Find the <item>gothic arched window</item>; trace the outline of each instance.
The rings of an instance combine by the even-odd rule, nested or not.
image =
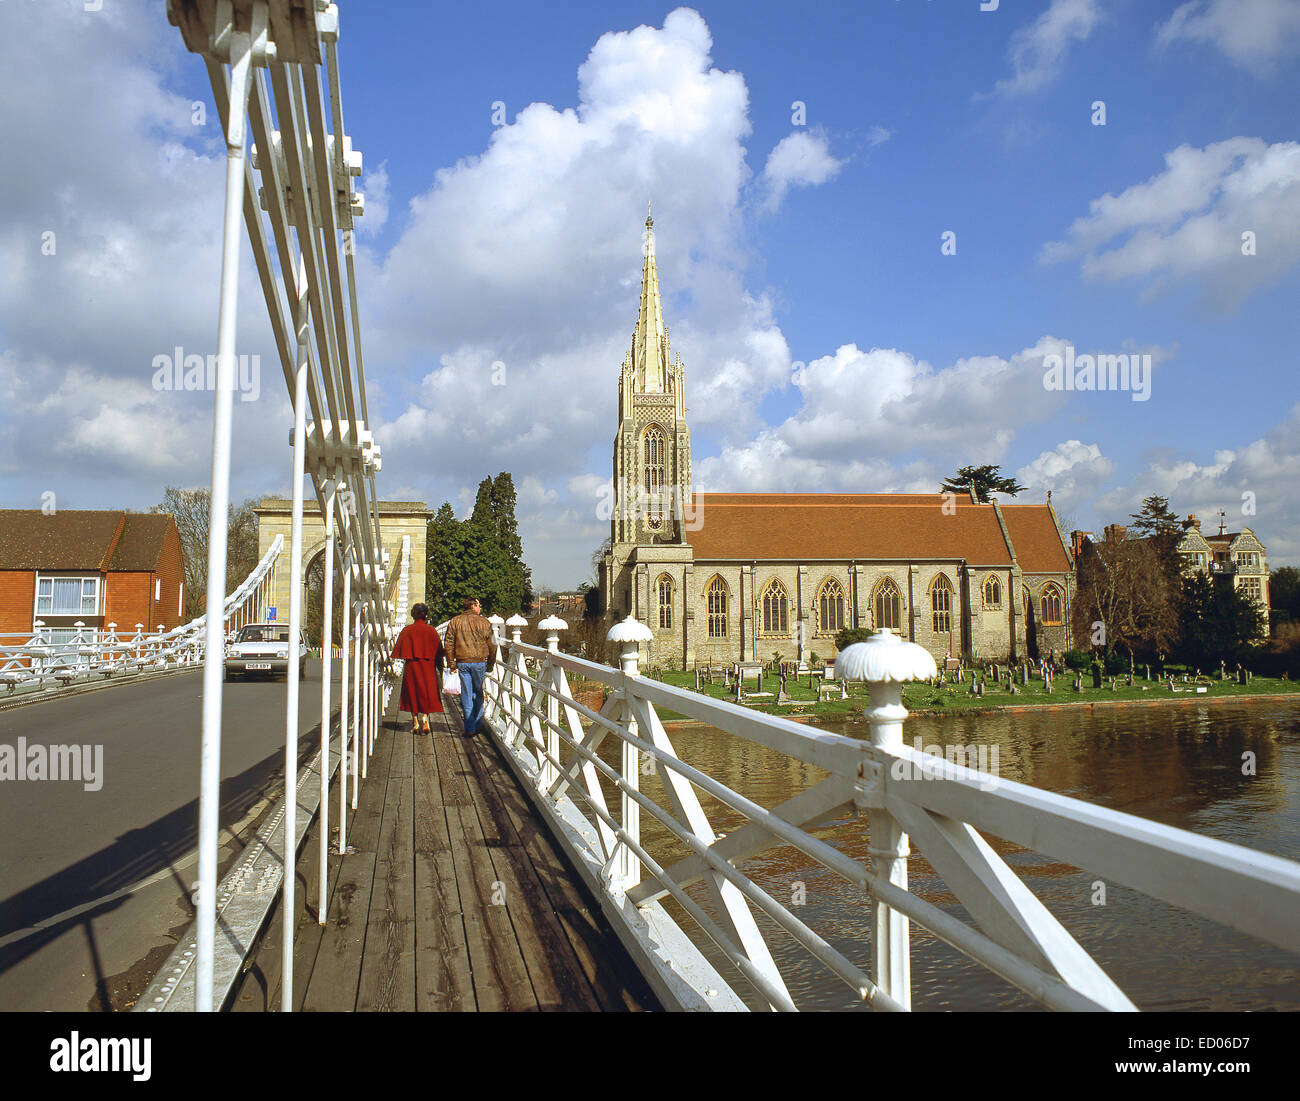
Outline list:
[[[832,635],[844,628],[844,598],[843,589],[837,581],[830,579],[820,589],[816,603],[817,615],[817,633]]]
[[[999,579],[995,576],[991,576],[986,579],[983,587],[984,603],[986,608],[995,609],[1000,608],[1002,603],[1002,588]]]
[[[931,587],[932,625],[934,633],[947,633],[951,631],[952,591],[951,584],[945,575],[940,574],[935,579]]]
[[[726,638],[728,629],[727,619],[728,609],[728,593],[726,585],[721,578],[715,576],[706,589],[707,633],[709,638]]]
[[[656,425],[652,425],[645,431],[643,439],[643,487],[647,493],[653,496],[661,492],[666,481],[666,464],[665,460],[666,446],[664,431]]]
[[[665,460],[666,442],[663,430],[658,425],[651,425],[644,433],[642,442],[643,460],[643,489],[645,497],[645,513],[649,526],[657,530],[663,522],[663,504],[662,497],[666,480],[666,464]]]
[[[1042,622],[1046,625],[1059,625],[1063,623],[1062,610],[1062,599],[1060,591],[1054,584],[1049,583],[1041,590],[1041,602]]]
[[[874,600],[875,629],[889,628],[897,631],[901,624],[901,598],[898,588],[891,579],[885,579],[877,588]]]
[[[660,576],[657,584],[659,608],[659,629],[671,629],[673,624],[672,619],[673,591],[673,581],[667,574]]]
[[[761,599],[762,609],[762,634],[772,636],[785,636],[789,634],[788,597],[785,589],[779,581],[773,580],[764,591]]]

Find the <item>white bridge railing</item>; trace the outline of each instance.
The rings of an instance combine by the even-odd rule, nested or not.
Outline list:
[[[76,684],[100,678],[110,682],[122,682],[127,676],[201,664],[204,659],[207,635],[206,614],[186,624],[169,629],[164,626],[148,632],[137,622],[134,634],[120,633],[115,622],[101,630],[75,622],[72,637],[57,642],[51,635],[55,629],[37,621],[33,635],[0,635],[0,684],[7,690],[0,700],[19,693],[34,693],[53,686]],[[257,621],[273,600],[276,571],[284,546],[284,538],[278,534],[262,559],[238,587],[224,598],[222,637],[248,622]]]
[[[733,964],[764,1004],[779,1010],[797,1009],[768,941],[772,924],[876,1010],[911,1009],[909,923],[913,921],[1049,1008],[1061,1010],[1134,1010],[1134,1004],[980,835],[994,835],[1300,953],[1300,867],[1297,863],[1004,780],[904,746],[900,680],[914,678],[863,665],[871,694],[869,743],[813,729],[639,676],[636,639],[649,635],[641,624],[624,620],[609,635],[622,644],[621,671],[563,654],[558,649],[559,620],[543,621],[547,648],[525,645],[516,619],[505,659],[488,677],[486,722],[537,808],[564,844],[607,915],[665,1005],[685,1009],[745,1009],[746,1001],[708,961],[697,945],[702,937]],[[767,808],[682,760],[658,717],[665,707],[829,774],[779,805]],[[837,950],[806,918],[762,888],[746,871],[746,860],[781,845],[791,847],[860,889],[865,908],[860,952]],[[906,865],[911,839],[974,920],[967,922],[909,892]],[[869,864],[817,835],[819,826],[867,814]],[[570,674],[603,685],[609,693],[599,713],[575,701],[567,680]],[[747,821],[721,837],[711,824],[700,795],[716,800]],[[861,646],[875,658],[899,642],[881,634]],[[690,919],[682,929],[662,904],[671,896]],[[649,775],[657,775],[664,795],[655,801],[642,790]],[[643,839],[641,823],[651,818],[660,825],[655,844]]]
[[[225,194],[211,477],[211,532],[208,567],[209,603],[218,601],[227,558],[224,519],[228,506],[240,263],[245,230],[292,406],[292,532],[289,543],[289,637],[296,637],[303,621],[302,546],[304,480],[317,501],[325,526],[322,652],[334,653],[335,570],[342,577],[339,846],[346,847],[349,768],[352,778],[350,809],[356,811],[358,768],[362,779],[393,684],[391,659],[395,611],[388,589],[389,560],[382,543],[375,478],[383,463],[370,426],[353,247],[354,221],[364,213],[364,197],[354,187],[363,162],[345,131],[338,55],[339,10],[326,0],[167,0],[167,15],[190,51],[203,59],[226,143]],[[217,918],[217,835],[221,754],[222,676],[217,625],[209,624],[204,676],[194,1003],[198,1011],[215,1009],[213,974]],[[291,645],[286,701],[282,887],[283,969],[281,1007],[292,1009],[299,703],[298,648]],[[323,661],[321,682],[318,919],[324,925],[328,906],[332,705],[332,661]],[[407,551],[402,558],[399,592],[411,567]]]

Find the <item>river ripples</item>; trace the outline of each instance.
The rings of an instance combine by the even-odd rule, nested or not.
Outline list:
[[[1300,702],[1002,713],[984,716],[912,717],[904,727],[907,744],[997,747],[998,776],[1294,860],[1300,860]],[[1117,884],[1105,883],[1105,904],[1098,905],[1097,876],[993,837],[985,839],[1141,1010],[1300,1010],[1300,957]],[[870,972],[870,903],[859,890],[787,846],[746,861],[746,872],[779,902],[803,902],[795,911],[809,926],[864,970]],[[708,727],[684,726],[669,732],[681,758],[767,808],[817,784],[825,772]],[[914,1010],[1037,1009],[1028,997],[913,924],[911,960]],[[845,986],[762,915],[759,920],[793,997],[800,1009],[865,1009]],[[964,921],[968,914],[920,853],[908,859],[912,892]],[[867,860],[866,814],[819,831],[819,835],[856,859]],[[663,864],[686,853],[643,811],[642,840]],[[744,819],[729,809],[704,797],[705,810],[719,833],[741,827]],[[845,723],[830,729],[865,741],[866,723]],[[657,777],[644,777],[642,789],[658,802],[664,796]],[[695,928],[670,899],[668,908],[694,938]],[[1254,754],[1256,775],[1243,776],[1243,754]],[[707,952],[716,965],[731,970],[715,951]]]

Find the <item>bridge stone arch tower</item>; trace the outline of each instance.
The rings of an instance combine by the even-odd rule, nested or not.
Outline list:
[[[410,537],[410,576],[408,580],[406,607],[396,608],[396,627],[404,626],[410,606],[425,599],[427,552],[426,545],[427,523],[432,516],[425,502],[405,501],[378,501],[378,509],[383,547],[389,554],[388,577],[395,578],[400,567],[403,538]],[[258,520],[258,558],[266,553],[277,535],[284,535],[285,549],[280,568],[276,572],[274,598],[278,619],[287,622],[291,590],[288,550],[292,533],[292,502],[286,499],[266,498],[253,508]],[[325,540],[324,522],[318,503],[309,497],[303,504],[303,570],[305,579],[309,566],[323,552]],[[341,590],[336,588],[336,599],[341,599]]]

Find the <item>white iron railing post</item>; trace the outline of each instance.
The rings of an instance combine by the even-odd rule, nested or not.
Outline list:
[[[559,775],[555,762],[559,760],[560,749],[559,726],[559,700],[554,696],[547,696],[547,758],[541,771],[540,782],[542,790],[549,791]],[[558,693],[561,689],[562,673],[552,659],[559,654],[559,633],[567,628],[568,624],[557,616],[549,616],[538,624],[539,629],[545,632],[545,645],[549,655],[544,681]]]
[[[850,645],[837,657],[835,676],[867,682],[871,706],[867,712],[872,746],[893,754],[903,748],[903,723],[908,713],[901,700],[902,682],[937,675],[937,666],[928,651],[897,636],[887,628],[879,631],[866,642]],[[873,901],[873,980],[878,989],[910,1010],[910,967],[909,922],[907,916],[877,898]],[[875,783],[862,802],[869,808],[870,845],[873,871],[880,878],[906,892],[908,883],[907,867],[908,839],[897,820],[883,807],[883,785]]]
[[[628,731],[636,737],[638,730],[631,699],[633,689],[628,682],[639,677],[639,643],[654,639],[650,628],[630,616],[614,625],[607,634],[607,641],[620,643],[620,665],[623,676],[624,717]],[[613,871],[615,882],[624,892],[640,883],[642,869],[640,858],[628,844],[620,843],[617,862]],[[640,845],[640,804],[624,789],[621,793],[621,827],[635,845]],[[621,777],[629,790],[639,790],[640,766],[640,749],[623,740],[621,759]]]
[[[501,716],[504,703],[502,690],[506,680],[506,659],[499,651],[505,642],[503,627],[505,620],[495,613],[491,616],[487,617],[492,628],[492,641],[501,658],[485,678],[484,697],[485,720],[491,722],[497,721]]]
[[[512,667],[510,711],[517,744],[527,740],[523,706],[523,698],[528,697],[531,706],[530,686],[525,679],[527,672],[526,659],[518,646],[522,641],[522,628],[527,625],[526,619],[517,613],[505,622],[510,629],[511,641]]]

